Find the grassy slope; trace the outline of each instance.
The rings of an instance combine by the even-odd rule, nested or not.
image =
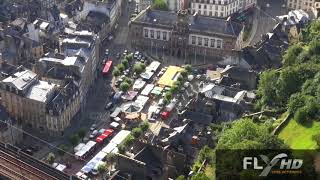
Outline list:
[[[319,121],[315,121],[311,124],[308,126],[304,126],[299,124],[293,119],[291,119],[287,126],[280,132],[279,137],[280,138],[284,140],[286,144],[287,144],[293,149],[313,149],[317,148],[317,146],[316,142],[312,140],[312,136],[316,134],[320,133],[320,123]]]

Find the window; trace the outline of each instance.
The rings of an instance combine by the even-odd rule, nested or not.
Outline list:
[[[208,46],[208,43],[209,39],[208,38],[204,38],[204,46]]]
[[[167,40],[167,32],[163,32],[163,40]]]
[[[211,39],[210,47],[211,45],[211,47],[215,47],[215,39]]]
[[[196,37],[194,36],[191,37],[192,43],[194,46],[196,43]]]
[[[202,45],[202,38],[200,37],[198,37],[198,45]]]
[[[222,45],[222,44],[221,40],[217,40],[217,48],[223,48],[221,47]]]
[[[151,38],[154,38],[154,30],[150,30]]]
[[[160,39],[160,31],[157,31],[157,39]]]
[[[147,39],[148,36],[148,29],[144,29],[144,34]]]

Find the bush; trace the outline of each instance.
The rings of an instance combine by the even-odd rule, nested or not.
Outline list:
[[[185,176],[183,175],[181,175],[177,177],[176,180],[186,180]]]
[[[173,85],[170,90],[170,91],[172,94],[178,92],[179,88],[178,86],[174,85]]]
[[[112,71],[112,75],[116,77],[120,76],[121,73],[119,69],[118,68],[114,68],[113,73]]]
[[[290,97],[289,101],[287,107],[288,105],[288,109],[290,113],[295,113],[297,110],[305,105],[305,96],[300,94],[300,93],[296,94],[295,94]]]
[[[130,86],[127,82],[122,82],[120,85],[120,87],[121,91],[126,92],[129,90]]]
[[[125,152],[125,146],[123,144],[119,144],[118,147],[118,151],[120,154],[124,154]]]
[[[125,70],[125,66],[121,63],[117,65],[116,68],[121,72]]]
[[[163,0],[154,0],[152,6],[151,5],[152,9],[159,10],[168,10],[168,8],[166,2]]]
[[[173,84],[173,86],[177,86],[179,90],[181,88],[182,84],[183,83],[179,81],[175,81]]]
[[[141,128],[134,128],[131,133],[134,138],[139,138],[143,133]]]
[[[166,99],[169,101],[171,101],[171,100],[173,96],[171,92],[170,91],[166,93],[164,97]]]
[[[59,148],[58,152],[60,156],[63,156],[64,155],[67,150],[68,152],[68,146],[64,144],[60,144],[59,147]]]
[[[102,163],[98,165],[97,169],[99,173],[102,173],[106,171],[106,163]]]
[[[130,86],[131,86],[133,82],[132,79],[131,79],[127,77],[125,77],[123,81],[124,82],[128,83]]]
[[[178,82],[182,82],[183,81],[183,77],[181,76],[180,75],[177,79]]]

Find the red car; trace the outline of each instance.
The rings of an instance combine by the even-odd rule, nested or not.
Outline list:
[[[105,130],[103,134],[102,134],[98,137],[96,138],[96,142],[99,143],[103,143],[105,140],[106,139],[112,135],[114,131],[114,130],[110,128],[106,130]]]

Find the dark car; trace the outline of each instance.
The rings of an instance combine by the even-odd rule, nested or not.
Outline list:
[[[121,55],[120,53],[117,53],[116,56],[117,59],[120,59]]]
[[[22,151],[27,154],[31,156],[33,155],[33,151],[30,149],[23,149]]]
[[[110,102],[106,105],[105,109],[108,110],[109,110],[113,107],[113,103],[111,102]]]

